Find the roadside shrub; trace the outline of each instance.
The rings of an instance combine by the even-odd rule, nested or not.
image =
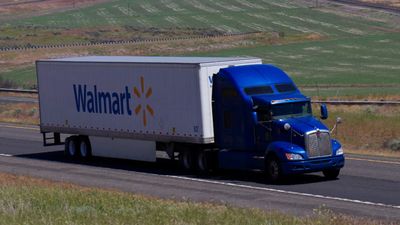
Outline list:
[[[400,139],[392,139],[390,140],[385,143],[385,147],[388,148],[389,148],[394,151],[400,151]]]
[[[0,87],[3,88],[16,88],[18,85],[14,82],[10,80],[6,79],[4,79],[4,78],[0,76]]]

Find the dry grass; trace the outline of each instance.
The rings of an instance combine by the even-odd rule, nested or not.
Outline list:
[[[79,186],[77,186],[72,184],[59,182],[55,182],[47,180],[35,178],[24,176],[19,176],[0,172],[0,186],[6,186],[25,185],[35,185],[39,186],[46,187],[56,186],[64,188],[75,188]],[[85,190],[84,186],[83,188],[82,186],[82,190]]]
[[[398,7],[400,7],[400,0],[360,0],[363,2],[375,3],[388,5]]]
[[[316,224],[338,225],[347,224],[363,225],[376,224],[395,224],[395,221],[381,221],[361,218],[335,213],[322,206],[314,210],[313,214],[303,217],[298,217],[277,212],[233,207],[226,204],[197,203],[185,201],[164,200],[116,191],[85,187],[71,184],[21,176],[0,173],[0,220],[2,224],[111,224],[230,224]]]
[[[400,106],[330,106],[330,119],[326,122],[332,129],[336,117],[341,117],[343,120],[338,129],[338,134],[337,138],[344,144],[345,149],[350,149],[354,153],[362,153],[380,155],[384,154],[400,156],[400,151],[392,151],[386,145],[389,141],[400,139]]]
[[[38,97],[37,94],[23,93],[6,92],[0,92],[0,97],[13,97],[30,98],[36,98]]]
[[[47,13],[57,12],[66,10],[71,9],[84,7],[107,1],[108,0],[78,0],[80,1],[72,0],[74,1],[68,0],[45,0],[41,1],[17,0],[0,0],[0,19],[5,19],[9,20],[14,18],[29,17],[27,16],[41,15]]]
[[[31,124],[35,125],[39,124],[39,111],[38,104],[34,103],[7,103],[5,104],[0,104],[0,122],[14,123],[18,123]]]

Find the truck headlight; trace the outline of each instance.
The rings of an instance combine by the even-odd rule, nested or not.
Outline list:
[[[336,151],[336,155],[343,155],[343,150],[344,149],[340,148]]]
[[[289,160],[303,160],[303,158],[300,154],[290,153],[285,153],[286,158]]]

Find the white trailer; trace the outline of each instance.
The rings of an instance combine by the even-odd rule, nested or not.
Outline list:
[[[182,57],[146,57],[124,56],[88,56],[57,59],[42,60],[36,61],[40,111],[40,128],[44,138],[44,143],[48,144],[47,133],[54,133],[54,144],[62,144],[59,134],[68,134],[73,135],[65,140],[66,154],[72,157],[88,157],[92,155],[150,161],[155,161],[156,155],[156,150],[164,150],[172,154],[170,150],[170,143],[210,144],[214,142],[212,103],[212,76],[222,68],[233,66],[255,64],[261,64],[261,59],[255,58]]]

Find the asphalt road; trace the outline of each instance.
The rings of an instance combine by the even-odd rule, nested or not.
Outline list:
[[[351,215],[400,221],[400,160],[396,159],[355,155],[347,155],[346,164],[338,180],[327,180],[319,173],[308,174],[295,177],[280,185],[267,184],[259,173],[229,172],[225,171],[213,176],[201,177],[186,173],[180,169],[176,162],[163,159],[159,159],[157,163],[148,163],[126,160],[109,159],[96,157],[91,162],[78,162],[65,159],[62,152],[63,146],[42,147],[41,136],[36,126],[22,127],[17,125],[5,124],[0,124],[0,172],[26,175],[58,181],[68,182],[86,186],[116,189],[124,191],[172,199],[213,202],[235,205],[241,207],[254,207],[269,210],[277,210],[298,215],[312,215],[315,209],[322,208]]]

